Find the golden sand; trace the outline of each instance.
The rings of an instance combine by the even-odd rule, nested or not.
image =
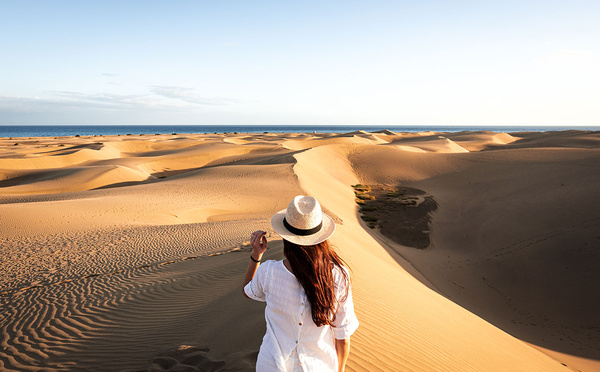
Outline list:
[[[241,295],[241,282],[249,258],[248,236],[256,228],[270,231],[269,259],[282,259],[282,242],[270,230],[269,218],[297,194],[314,195],[338,225],[332,242],[352,268],[355,305],[361,325],[354,337],[347,371],[600,371],[600,254],[600,134],[596,132],[504,133],[480,132],[442,133],[358,132],[341,134],[241,134],[74,137],[0,139],[0,328],[1,332],[0,371],[55,370],[166,370],[195,366],[207,371],[252,370],[265,328],[262,304],[247,300]],[[417,188],[432,196],[439,207],[430,215],[429,246],[422,250],[396,243],[361,221],[352,185],[359,184]]]

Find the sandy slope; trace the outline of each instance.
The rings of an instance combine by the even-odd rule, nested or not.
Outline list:
[[[381,250],[371,250],[379,245],[365,230],[357,229],[358,221],[354,207],[347,201],[353,199],[353,191],[347,185],[356,183],[357,179],[353,172],[349,161],[341,161],[342,156],[337,156],[338,161],[324,168],[314,160],[320,158],[336,158],[336,154],[340,155],[341,148],[318,148],[297,156],[299,161],[295,169],[299,176],[303,189],[325,201],[324,205],[345,221],[333,241],[342,251],[354,269],[356,296],[362,299],[357,306],[360,318],[368,329],[357,335],[357,342],[372,346],[363,350],[356,350],[356,358],[350,366],[358,371],[369,365],[363,370],[413,370],[434,371],[453,370],[460,371],[547,370],[562,370],[560,364],[543,356],[537,351],[478,318],[425,287],[403,270],[399,270],[392,256]],[[347,153],[356,153],[357,148],[347,148]]]
[[[444,156],[429,163],[435,166],[425,175],[419,172],[386,172],[383,166],[362,167],[361,180],[394,184],[399,179],[404,185],[417,187],[433,194],[440,207],[434,215],[432,229],[433,245],[425,251],[399,246],[387,241],[389,246],[409,261],[443,293],[454,301],[506,331],[534,345],[581,357],[580,361],[569,360],[569,365],[584,370],[598,370],[600,364],[587,361],[600,359],[597,309],[600,305],[598,263],[598,228],[600,204],[598,196],[600,153],[573,149],[545,150],[534,151],[508,150],[471,154],[467,157],[457,156]],[[424,160],[413,154],[409,160],[404,154],[392,154],[386,151],[379,154],[390,161],[407,162],[414,166]],[[357,164],[378,155],[370,149],[353,157]]]
[[[0,370],[130,370],[192,365],[208,370],[252,370],[264,328],[262,305],[242,298],[239,285],[248,260],[247,235],[257,228],[267,229],[270,216],[297,194],[314,194],[339,225],[333,241],[353,269],[356,307],[362,324],[354,338],[348,371],[522,371],[599,370],[600,326],[595,310],[598,306],[598,215],[599,135],[584,132],[499,134],[486,132],[400,134],[389,132],[344,134],[279,134],[119,136],[70,138],[0,139],[0,249],[4,258],[0,264]],[[440,206],[433,216],[431,247],[423,251],[395,245],[359,221],[351,185],[357,183],[414,185],[433,195]],[[281,243],[274,236],[268,258],[281,259]]]

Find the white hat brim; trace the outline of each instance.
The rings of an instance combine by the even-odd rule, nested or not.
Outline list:
[[[296,244],[304,246],[313,245],[323,242],[333,235],[335,228],[335,223],[332,218],[324,213],[322,213],[322,228],[317,232],[310,235],[297,235],[291,232],[282,224],[286,214],[286,208],[276,213],[271,220],[271,225],[275,232],[284,239]]]

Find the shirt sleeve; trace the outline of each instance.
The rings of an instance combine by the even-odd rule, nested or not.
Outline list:
[[[266,298],[263,286],[265,282],[266,270],[268,265],[268,261],[260,265],[257,270],[253,279],[244,287],[244,291],[247,296],[252,299],[258,301],[265,302]]]
[[[348,292],[346,297],[344,298],[345,286],[342,287],[341,295],[340,296],[342,300],[339,304],[336,313],[336,317],[333,323],[332,330],[336,339],[345,339],[351,336],[355,332],[359,325],[359,322],[355,314],[350,283],[348,283]],[[348,275],[348,271],[344,268],[344,269]],[[343,279],[343,276],[339,276]]]

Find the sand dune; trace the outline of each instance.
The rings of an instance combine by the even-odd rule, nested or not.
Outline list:
[[[134,182],[139,182],[154,178],[150,174],[139,169],[126,167],[119,165],[106,165],[102,166],[73,167],[54,169],[45,169],[38,171],[27,171],[10,175],[11,177],[0,183],[0,193],[14,195],[49,194],[82,191]]]
[[[434,135],[436,136],[429,136],[417,138],[413,137],[403,138],[398,139],[389,143],[395,145],[402,146],[402,148],[410,147],[422,150],[429,153],[464,153],[469,151],[455,142],[443,136]]]
[[[570,148],[582,148],[597,149],[600,138],[600,134],[597,132],[575,131],[563,131],[561,132],[547,132],[542,134],[534,133],[517,133],[516,135],[522,138],[517,142],[513,143],[509,148],[532,148],[547,147]]]
[[[4,258],[0,264],[0,370],[14,371],[41,370],[175,370],[195,367],[207,371],[252,371],[264,329],[263,305],[242,298],[239,286],[248,260],[248,235],[256,229],[269,229],[268,219],[296,194],[314,194],[339,226],[332,241],[352,268],[356,307],[361,325],[353,339],[348,371],[600,371],[600,340],[597,310],[600,305],[598,264],[600,136],[593,132],[521,133],[464,132],[458,133],[357,132],[341,134],[218,134],[16,139],[0,139],[0,248]],[[421,250],[396,244],[360,220],[352,184],[418,187],[434,197],[438,207],[431,217],[431,246]],[[282,242],[272,235],[268,259],[282,258]]]
[[[396,182],[426,190],[434,196],[440,208],[434,215],[432,227],[433,243],[429,250],[421,251],[386,243],[407,259],[444,294],[454,301],[514,335],[533,344],[596,360],[598,356],[595,310],[600,303],[595,287],[600,280],[596,267],[598,260],[594,250],[597,245],[599,210],[596,186],[600,180],[598,172],[589,172],[598,167],[600,153],[562,149],[520,153],[488,152],[453,159],[453,155],[434,163],[437,168],[427,175],[404,172],[398,175],[386,171],[384,164],[361,168],[362,179],[392,184]],[[399,162],[404,161],[405,157],[399,154],[394,158]],[[394,154],[388,152],[384,155],[392,162]]]
[[[397,263],[388,255],[383,252],[371,252],[368,248],[378,245],[366,231],[353,228],[358,222],[354,208],[347,201],[352,199],[354,195],[349,185],[357,181],[349,162],[338,162],[325,169],[307,152],[297,156],[299,160],[296,170],[301,181],[301,186],[311,194],[327,201],[324,205],[345,221],[333,243],[342,249],[354,268],[355,279],[354,288],[356,295],[363,298],[362,306],[357,305],[360,319],[369,324],[369,329],[357,336],[358,341],[371,346],[379,339],[389,340],[396,339],[411,346],[405,348],[400,345],[382,345],[362,351],[356,350],[357,362],[349,366],[358,370],[367,364],[372,366],[370,370],[417,370],[430,371],[455,370],[459,371],[472,370],[561,370],[560,365],[542,356],[535,350],[453,304],[434,292],[426,289],[405,271],[397,270]],[[431,352],[431,356],[411,354],[411,348]],[[501,350],[490,353],[491,345],[502,345]],[[309,152],[322,151],[320,147]],[[456,343],[462,347],[455,348]]]
[[[470,151],[479,151],[490,148],[494,148],[497,146],[503,146],[518,140],[518,138],[506,133],[496,133],[485,131],[480,132],[463,132],[448,134],[448,138]]]
[[[334,145],[354,144],[358,143],[367,144],[376,144],[385,142],[374,136],[366,136],[359,134],[357,135],[336,136],[334,137],[329,136],[321,138],[306,140],[289,140],[282,143],[284,147],[291,150],[304,150],[315,147],[336,144]]]
[[[197,146],[204,140],[201,138],[173,137],[165,140],[161,138],[157,140],[139,139],[115,141],[116,140],[111,141],[111,146],[130,156],[135,154],[154,155],[158,152],[163,152],[167,153],[170,151],[184,151],[190,147]]]
[[[0,158],[0,169],[16,169],[20,170],[31,169],[42,169],[66,167],[81,164],[93,160],[114,158],[120,156],[119,151],[109,146],[101,145],[97,147],[83,147],[79,146],[58,151],[54,151],[49,154],[29,153],[25,156],[14,158]]]

